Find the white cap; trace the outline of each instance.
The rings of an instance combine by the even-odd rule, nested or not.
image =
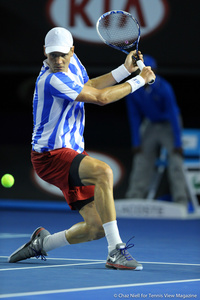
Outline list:
[[[71,34],[67,29],[60,27],[56,27],[52,29],[46,34],[45,41],[45,50],[46,54],[53,52],[69,53],[70,49],[73,45],[73,39]]]

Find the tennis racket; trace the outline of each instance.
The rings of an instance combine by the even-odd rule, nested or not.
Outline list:
[[[137,57],[133,57],[141,71],[145,66],[143,62],[139,59],[138,50],[138,46],[140,38],[140,26],[138,22],[130,13],[120,10],[112,10],[101,15],[96,24],[96,29],[99,36],[104,43],[113,48],[121,51],[129,55],[128,49],[135,47]],[[154,83],[154,78],[149,84]]]

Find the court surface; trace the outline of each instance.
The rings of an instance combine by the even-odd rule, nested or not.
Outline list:
[[[143,264],[143,271],[129,271],[113,270],[105,268],[105,262],[107,255],[107,243],[105,239],[76,245],[72,245],[51,251],[46,261],[34,258],[13,264],[7,262],[8,256],[20,246],[28,241],[33,231],[39,226],[43,226],[52,233],[63,230],[82,220],[78,213],[67,210],[55,210],[23,209],[1,208],[0,217],[0,298],[21,299],[106,299],[200,299],[200,219],[188,220],[118,219],[118,225],[122,239],[125,243],[134,235],[132,242],[136,245],[129,250],[133,257]]]

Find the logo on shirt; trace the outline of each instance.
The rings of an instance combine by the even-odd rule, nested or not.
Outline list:
[[[141,28],[141,36],[143,37],[150,34],[160,28],[161,26],[166,20],[169,8],[167,0],[118,0],[113,1],[111,0],[100,0],[102,1],[94,0],[49,0],[47,3],[47,9],[46,9],[48,17],[53,26],[59,26],[67,28],[72,34],[74,38],[85,42],[102,43],[96,31],[96,23],[99,17],[105,12],[116,9],[119,10],[123,10],[129,12],[139,21]]]

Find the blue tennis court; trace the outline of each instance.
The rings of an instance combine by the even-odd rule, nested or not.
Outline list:
[[[82,220],[77,212],[71,212],[67,209],[46,209],[43,207],[24,208],[20,207],[1,208],[0,225],[0,261],[1,265],[0,276],[0,298],[23,299],[126,299],[130,298],[137,299],[156,299],[160,298],[189,299],[200,299],[200,242],[199,235],[200,219],[174,220],[136,219],[119,218],[118,222],[120,233],[124,242],[135,236],[133,241],[135,245],[130,251],[134,258],[143,264],[143,271],[130,271],[112,270],[105,268],[105,262],[107,255],[107,243],[105,239],[82,244],[68,246],[51,251],[46,261],[34,258],[13,264],[6,263],[8,256],[17,248],[27,241],[34,230],[39,226],[43,226],[52,233],[69,228],[75,223]]]

